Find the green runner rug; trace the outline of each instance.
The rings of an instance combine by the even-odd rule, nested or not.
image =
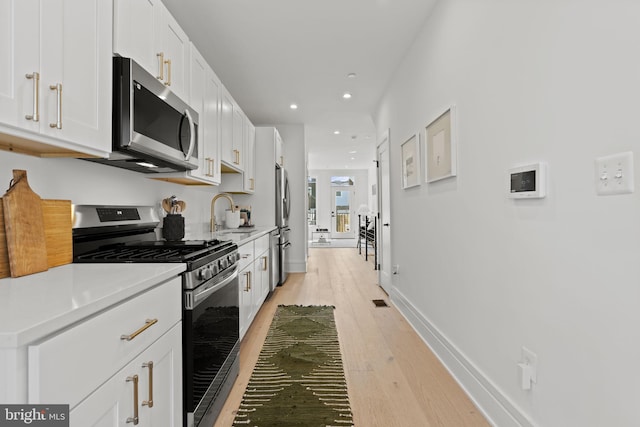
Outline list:
[[[337,333],[332,306],[281,306],[277,309],[262,349],[234,421],[234,426],[265,427],[303,427],[354,426],[350,408]]]

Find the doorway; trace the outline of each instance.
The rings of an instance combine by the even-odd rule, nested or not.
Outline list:
[[[332,187],[332,209],[331,213],[332,221],[331,238],[340,239],[355,238],[355,230],[353,224],[353,208],[354,192],[352,189],[343,187]]]

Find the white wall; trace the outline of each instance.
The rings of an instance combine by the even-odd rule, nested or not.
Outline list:
[[[640,2],[628,0],[545,1],[440,0],[393,79],[377,110],[376,125],[379,134],[391,128],[391,171],[392,247],[394,263],[401,264],[392,298],[496,425],[581,426],[639,426],[640,342],[638,338],[640,287],[640,173],[636,172],[636,194],[602,197],[595,194],[594,158],[630,150],[640,163],[640,54]],[[452,103],[457,105],[459,142],[458,177],[406,190],[400,189],[400,143]],[[549,166],[549,193],[545,199],[514,201],[506,198],[506,171],[517,164],[546,160]],[[522,345],[538,354],[538,381],[529,392],[520,389],[517,376]]]
[[[155,205],[159,207],[162,199],[174,195],[187,203],[187,209],[183,214],[185,218],[186,232],[199,232],[203,229],[208,229],[211,199],[217,192],[217,187],[193,187],[180,185],[149,179],[143,174],[77,159],[63,158],[52,159],[40,158],[3,151],[0,151],[0,183],[4,182],[4,190],[8,189],[13,169],[22,169],[27,171],[27,176],[30,186],[41,198],[54,199],[69,199],[75,204]]]
[[[289,251],[289,263],[285,268],[290,272],[306,272],[307,266],[307,247],[306,186],[307,173],[306,166],[307,152],[304,125],[275,125],[283,141],[284,166],[288,173],[291,195],[291,211],[289,220],[291,249]]]

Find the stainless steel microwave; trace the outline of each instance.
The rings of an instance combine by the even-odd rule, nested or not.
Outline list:
[[[112,153],[108,159],[86,159],[93,161],[145,173],[161,173],[196,169],[198,165],[198,114],[161,82],[130,58],[113,57],[113,106]]]

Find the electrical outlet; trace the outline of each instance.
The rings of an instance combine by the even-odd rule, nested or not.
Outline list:
[[[613,195],[618,194],[633,193],[634,189],[634,177],[633,152],[624,152],[596,159],[595,165],[596,171],[596,187],[598,195]]]
[[[392,274],[394,275],[398,275],[399,273],[399,266],[400,265],[396,264],[392,266]]]

